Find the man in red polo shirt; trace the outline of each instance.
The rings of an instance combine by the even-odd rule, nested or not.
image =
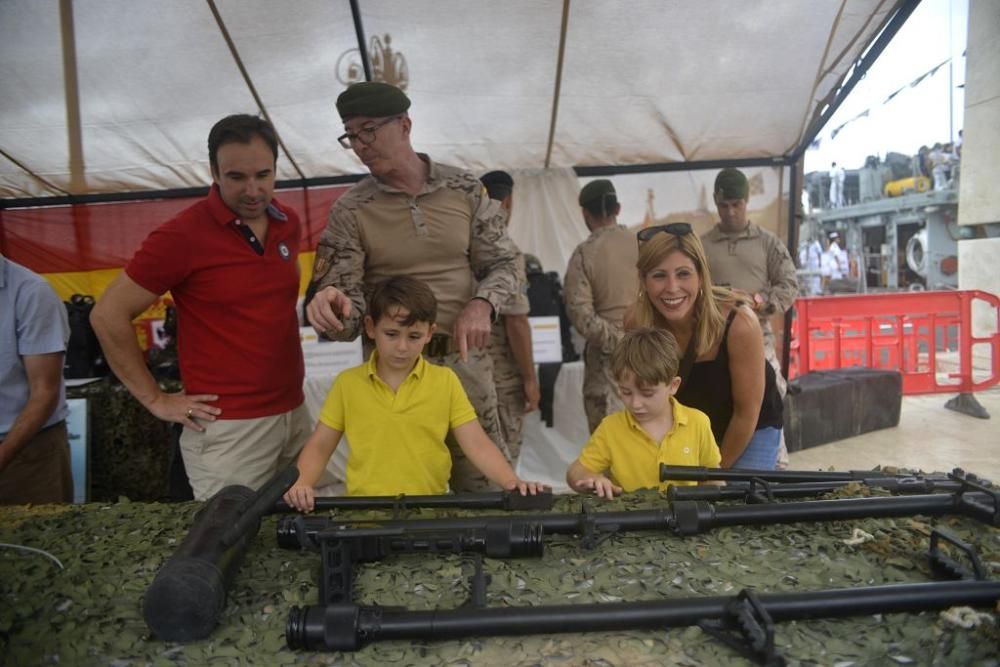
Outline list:
[[[212,128],[208,142],[213,184],[208,196],[152,232],[118,278],[109,286],[94,308],[91,320],[112,369],[133,395],[157,418],[182,424],[181,450],[195,499],[206,499],[227,484],[241,484],[257,489],[281,467],[294,462],[311,427],[302,389],[304,369],[295,308],[299,284],[298,255],[300,231],[297,213],[273,199],[277,145],[275,130],[267,121],[247,114],[225,117]],[[165,394],[146,367],[130,321],[170,290],[178,311],[178,357],[185,392]]]

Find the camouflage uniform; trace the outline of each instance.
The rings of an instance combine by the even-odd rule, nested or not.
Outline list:
[[[508,449],[512,464],[518,460],[522,442],[522,432],[525,400],[524,380],[510,345],[506,330],[505,315],[527,315],[530,310],[527,294],[527,279],[524,270],[525,261],[518,261],[518,275],[520,288],[501,308],[499,312],[500,316],[493,325],[491,335],[490,350],[493,366],[494,383],[496,388],[498,403],[498,416],[503,437]]]
[[[360,332],[367,299],[376,284],[389,276],[404,274],[423,280],[430,286],[438,302],[438,331],[424,352],[429,361],[452,368],[458,375],[487,434],[509,458],[497,415],[497,397],[488,350],[470,350],[468,362],[461,364],[456,346],[450,335],[460,310],[474,297],[488,301],[496,314],[518,288],[519,252],[506,234],[504,211],[486,196],[480,182],[471,173],[431,162],[427,155],[419,154],[428,165],[428,179],[415,197],[385,185],[369,175],[335,202],[317,248],[311,289],[318,290],[332,284],[346,294],[354,306],[342,332],[326,332],[337,340],[353,340]],[[449,438],[454,463],[450,488],[458,492],[488,488],[489,482],[472,467],[454,442]]]
[[[638,290],[638,280],[635,268],[638,256],[636,235],[620,224],[596,228],[574,251],[567,268],[564,293],[567,313],[573,325],[586,340],[584,356],[585,370],[583,389],[584,407],[591,433],[595,430],[605,416],[623,408],[609,369],[610,354],[622,335],[622,325],[626,309],[634,303]]]
[[[775,338],[770,319],[790,309],[799,293],[795,266],[785,245],[772,233],[749,221],[745,229],[735,234],[724,232],[718,224],[701,237],[714,284],[728,286],[752,294],[760,294],[767,300],[757,312],[763,335],[766,361],[774,368],[779,392],[783,398],[788,387],[775,349]],[[787,452],[783,436],[778,461],[787,463]]]

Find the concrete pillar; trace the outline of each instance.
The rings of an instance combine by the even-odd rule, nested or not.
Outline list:
[[[979,236],[993,236],[1000,219],[1000,189],[997,185],[1000,168],[1000,49],[997,39],[997,29],[1000,24],[1000,0],[970,0],[969,8],[963,143],[960,180],[959,225],[986,225]],[[959,242],[959,288],[964,289],[978,289],[1000,295],[1000,273],[995,269],[1000,263],[1000,238],[979,238]],[[984,335],[996,331],[996,313],[992,308],[978,307],[974,310],[973,335]]]

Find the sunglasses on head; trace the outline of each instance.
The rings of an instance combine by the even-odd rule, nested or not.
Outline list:
[[[683,222],[676,222],[667,224],[648,227],[640,230],[637,234],[638,243],[646,242],[658,233],[665,233],[672,234],[679,237],[692,233],[692,227],[689,223]]]

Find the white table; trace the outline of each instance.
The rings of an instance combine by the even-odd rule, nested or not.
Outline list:
[[[538,411],[525,416],[522,451],[516,466],[516,472],[521,478],[545,483],[551,486],[556,493],[566,493],[571,492],[565,481],[566,469],[577,457],[589,438],[589,431],[582,398],[583,361],[562,364],[556,382],[553,404],[553,426],[549,429],[542,420]]]

